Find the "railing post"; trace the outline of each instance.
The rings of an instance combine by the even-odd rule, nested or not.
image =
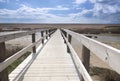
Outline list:
[[[1,42],[3,43],[0,43],[0,62],[2,62],[7,58],[6,55],[5,42]],[[0,81],[9,81],[8,76],[8,72],[7,68],[1,72],[0,73]]]
[[[90,50],[86,47],[83,45],[82,48],[82,62],[89,74],[89,72],[90,66],[89,68],[90,62]]]
[[[68,35],[68,42],[71,43],[72,36],[69,34]]]
[[[49,38],[50,36],[50,29],[48,30],[49,34]]]
[[[68,42],[71,43],[71,40],[72,36],[68,34],[67,38],[68,36]],[[68,46],[67,47],[67,52],[70,53],[70,50]]]
[[[64,34],[66,38],[67,36],[67,32],[64,31]]]
[[[35,38],[35,33],[33,33],[32,36],[32,43],[34,43],[36,39]],[[36,53],[36,46],[35,46],[31,49],[33,49],[33,53]]]
[[[80,81],[85,81],[81,73],[80,76]]]
[[[46,29],[46,35],[48,34],[48,31]],[[48,39],[48,36],[45,37],[47,38],[45,39]]]
[[[65,37],[67,37],[67,33],[64,31],[62,31]],[[66,43],[65,39],[64,42],[65,43]]]
[[[41,31],[41,37],[43,37],[44,33],[44,31]],[[42,44],[44,44],[44,37],[42,40]]]

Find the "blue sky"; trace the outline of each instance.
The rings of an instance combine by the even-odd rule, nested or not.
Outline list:
[[[105,23],[120,24],[120,0],[0,0],[0,23]]]

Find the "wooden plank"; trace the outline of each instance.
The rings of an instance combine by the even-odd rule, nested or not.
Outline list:
[[[10,57],[8,58],[4,61],[0,63],[0,72],[4,70],[6,68],[12,63],[20,57],[25,53],[28,51],[26,50],[28,50],[34,46],[34,44],[30,44],[30,45],[21,50]]]
[[[72,53],[71,53],[73,57],[78,68],[78,70],[81,74],[85,81],[93,81],[87,71],[79,58],[77,54],[72,47],[71,45],[70,49]],[[70,47],[70,44],[69,45]]]
[[[79,58],[77,54],[72,47],[68,41],[65,37],[65,36],[63,37],[65,38],[67,45],[68,45],[71,52],[71,56],[73,59],[77,69],[78,73],[79,73],[80,81],[85,81],[83,80],[88,81],[93,81],[87,71]]]
[[[46,35],[48,34],[48,31],[46,29]],[[45,39],[48,39],[48,36],[45,37],[47,38]]]
[[[2,42],[13,39],[18,38],[23,36],[28,35],[26,31],[20,31],[16,32],[13,32],[9,34],[7,33],[6,35],[4,32],[4,36],[2,33],[0,36],[0,42]]]
[[[45,36],[44,35],[44,31],[41,31],[41,37]],[[42,44],[44,44],[44,39],[42,39]]]
[[[82,48],[82,62],[86,69],[88,73],[89,73],[90,66],[89,68],[90,62],[90,50],[83,45]]]
[[[52,32],[50,30],[49,28],[48,33]],[[49,37],[50,37],[50,35],[49,33]]]
[[[68,36],[68,42],[71,43],[72,37],[69,33]]]
[[[33,33],[32,36],[32,43],[35,43],[35,33]],[[33,53],[36,53],[36,46],[35,46],[31,49],[33,49]]]
[[[24,77],[22,81],[27,81],[31,80],[38,81],[79,81],[79,79],[73,63],[71,58],[70,54],[67,53],[66,45],[64,43],[59,30],[58,31],[57,30],[49,41],[45,46],[43,49],[38,55],[31,66],[30,66],[25,75],[22,76]]]
[[[40,31],[50,30],[48,29],[38,29],[40,30],[36,30],[26,31],[18,31],[12,32],[0,33],[0,42],[8,41],[9,40],[17,38],[28,35],[32,34],[36,32],[42,32]]]
[[[67,39],[68,37],[68,42],[71,43],[72,36],[68,34]],[[70,53],[70,50],[67,44],[67,52]]]
[[[45,36],[40,38],[40,39],[33,43],[24,48],[10,57],[8,58],[4,61],[0,63],[0,72],[4,70],[6,68],[12,63],[24,54],[30,49],[35,46],[35,45],[41,41],[43,40],[41,39],[47,38],[45,37],[49,35],[47,35]],[[50,34],[53,33],[52,31]]]
[[[31,53],[17,68],[15,68],[15,70],[10,73],[9,76],[9,80],[12,81],[17,81],[22,77],[20,76],[24,76],[23,75],[32,63],[34,60],[33,59],[33,55],[32,54],[34,53]],[[38,55],[38,51],[39,53],[45,45],[40,44],[40,46],[38,46],[36,50],[36,54],[34,58]],[[41,63],[38,63],[36,64],[33,65],[36,66],[40,64]],[[32,72],[35,72],[37,70],[33,69]],[[40,69],[38,68],[38,70],[42,70]],[[52,37],[52,36],[51,35],[51,37]],[[49,40],[48,39],[48,41],[49,41]],[[45,40],[45,42],[46,42],[46,41]]]
[[[0,62],[2,62],[7,58],[6,55],[5,43],[3,42],[1,43],[0,44]],[[9,81],[8,78],[8,72],[7,68],[5,69],[4,70],[0,72],[0,81]]]
[[[120,74],[120,63],[119,65],[120,59],[120,50],[117,49],[105,44],[100,42],[93,39],[91,39],[85,36],[71,31],[64,29],[63,30],[65,31],[69,34],[74,38],[78,40],[80,42],[85,46],[92,52],[101,59],[105,62],[111,67],[112,67],[113,70]]]

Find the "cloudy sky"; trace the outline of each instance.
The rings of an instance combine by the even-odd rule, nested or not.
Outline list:
[[[114,24],[119,23],[120,25],[120,0],[0,0],[0,23],[116,23]]]

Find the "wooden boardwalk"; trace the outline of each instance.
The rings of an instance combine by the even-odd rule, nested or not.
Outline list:
[[[34,81],[80,81],[77,73],[73,62],[69,53],[67,53],[67,48],[61,35],[60,30],[57,30],[54,34],[53,36],[48,42],[43,49],[38,55],[34,61],[23,76],[22,77],[23,79],[19,81],[31,81],[29,80]]]
[[[93,81],[89,74],[90,67],[90,52],[94,53],[95,55],[105,62],[115,71],[119,74],[120,74],[120,63],[119,65],[120,59],[120,50],[114,48],[105,44],[95,40],[87,37],[81,34],[76,33],[72,31],[65,29],[62,28],[61,30],[50,29],[36,30],[29,31],[17,32],[0,35],[0,50],[1,52],[0,57],[3,59],[0,59],[0,81],[46,81]],[[27,35],[32,35],[32,43],[27,46],[21,50],[11,56],[7,58],[6,57],[5,41],[11,40],[20,37],[25,36]],[[33,51],[14,71],[8,75],[7,69],[6,68],[10,65],[16,60],[26,53],[31,47]],[[82,62],[80,59],[71,44],[72,43],[72,39],[74,39],[78,41],[77,43],[82,45],[81,53],[82,55]],[[36,42],[35,39],[35,33],[37,32],[41,32],[41,37]],[[41,43],[36,50],[36,48],[35,46],[41,42]],[[46,39],[51,38],[48,40]],[[66,44],[64,43],[65,41],[66,43]],[[61,34],[62,32],[62,36]]]

